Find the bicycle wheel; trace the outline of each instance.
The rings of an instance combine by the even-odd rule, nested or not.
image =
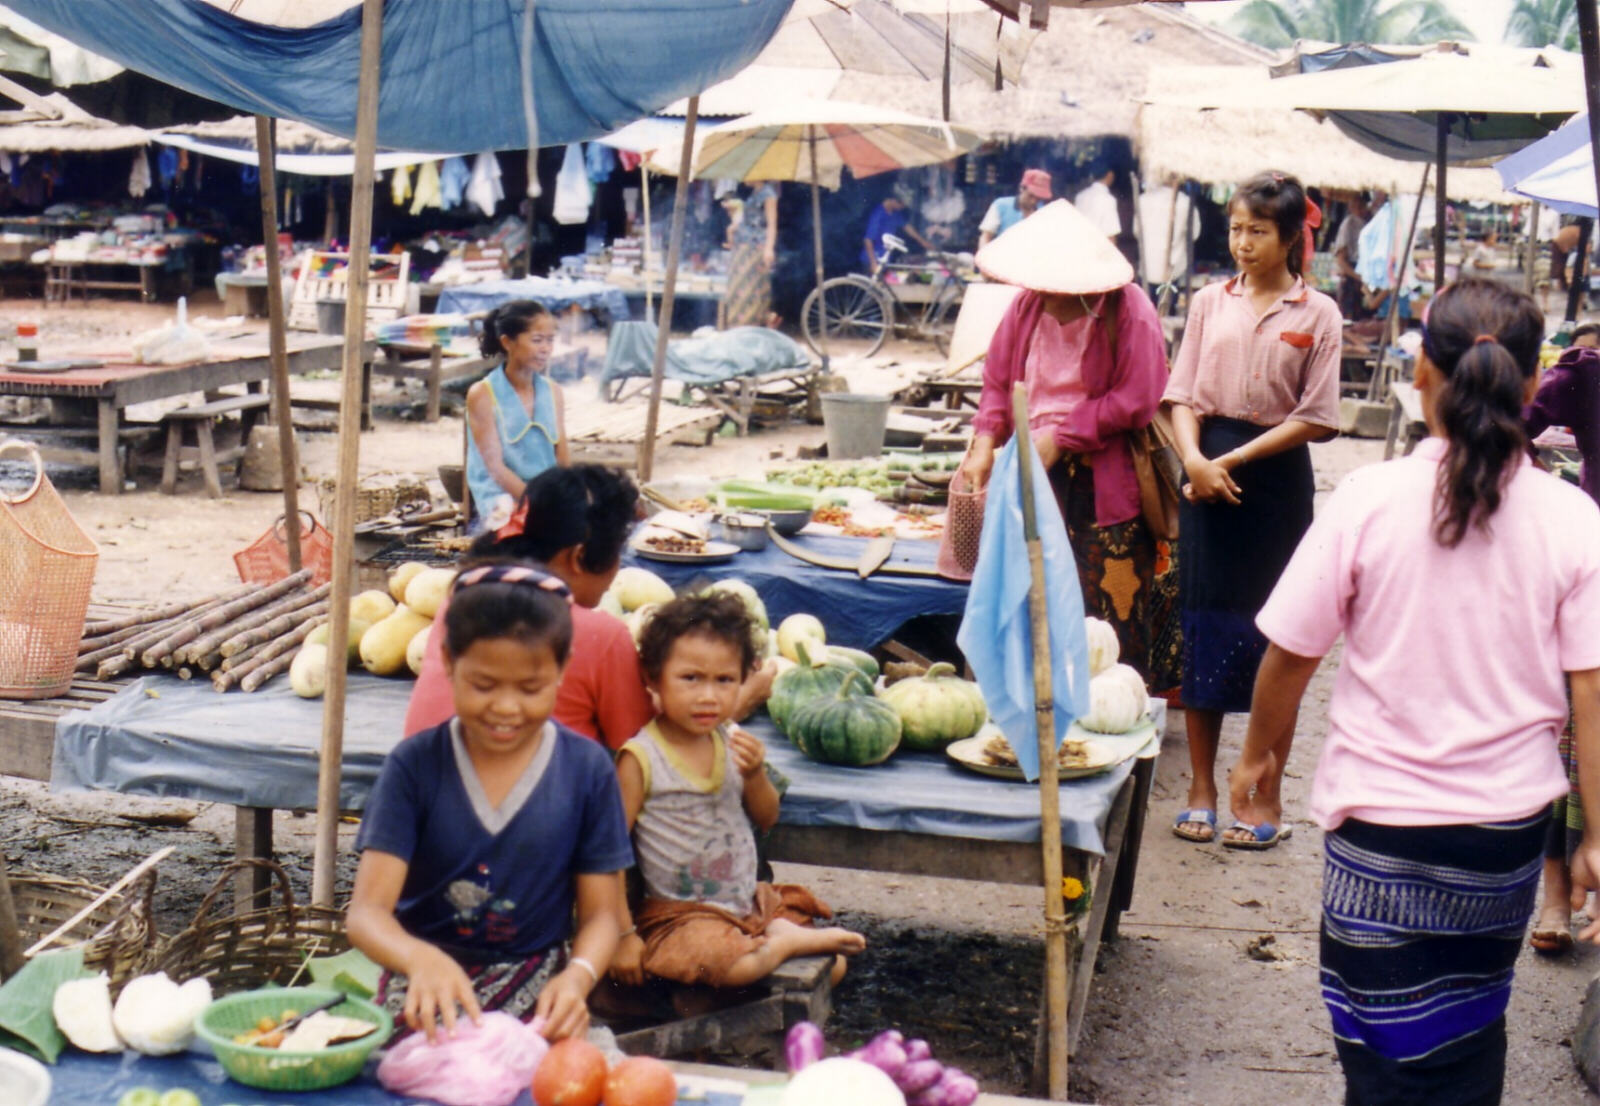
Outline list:
[[[882,291],[864,278],[847,276],[827,280],[807,297],[802,308],[802,332],[809,346],[819,354],[825,352],[831,357],[847,359],[872,356],[881,347],[892,325],[892,306]]]

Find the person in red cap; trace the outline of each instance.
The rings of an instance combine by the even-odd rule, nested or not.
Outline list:
[[[1024,171],[1017,196],[1000,198],[993,201],[980,224],[979,249],[1033,213],[1041,202],[1049,202],[1053,197],[1051,174],[1043,170],[1032,168]]]

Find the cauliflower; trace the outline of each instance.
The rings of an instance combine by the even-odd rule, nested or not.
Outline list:
[[[171,981],[164,972],[135,978],[125,986],[114,1007],[112,1018],[117,1033],[129,1046],[146,1055],[168,1055],[186,1050],[192,1039],[195,1018],[212,1000],[209,982],[202,977],[191,980],[181,986]]]

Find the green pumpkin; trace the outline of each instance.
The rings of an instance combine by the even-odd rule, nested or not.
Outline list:
[[[774,681],[767,703],[768,711],[779,731],[790,737],[789,720],[798,707],[815,699],[836,692],[857,669],[847,662],[830,660],[817,664],[811,662],[806,651],[807,641],[799,644],[800,661],[795,666],[781,673]]]
[[[846,662],[861,670],[870,681],[876,681],[881,673],[880,667],[876,659],[866,652],[841,646],[826,646],[828,660]]]
[[[894,753],[901,741],[902,725],[894,709],[872,695],[872,685],[862,673],[852,670],[840,688],[831,695],[816,698],[797,707],[789,720],[789,735],[801,752],[812,759],[827,763],[854,766],[868,766],[881,763]]]
[[[950,743],[975,735],[988,718],[987,706],[977,686],[956,676],[954,665],[940,663],[932,666],[924,676],[900,680],[880,693],[881,699],[893,708],[902,722],[904,747],[911,750],[937,752]]]

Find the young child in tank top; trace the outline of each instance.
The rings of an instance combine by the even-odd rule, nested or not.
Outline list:
[[[634,839],[646,897],[635,917],[621,920],[625,935],[612,962],[612,975],[621,982],[639,984],[647,975],[686,984],[741,988],[763,979],[784,961],[798,956],[835,954],[835,980],[843,976],[844,958],[865,948],[863,936],[839,927],[815,928],[812,920],[831,918],[831,910],[801,886],[758,883],[756,842],[751,822],[765,831],[777,822],[780,798],[765,770],[764,748],[760,740],[730,724],[741,684],[756,665],[750,620],[741,601],[730,596],[679,597],[658,610],[639,642],[641,664],[660,715],[622,748],[617,762],[625,816]]]

